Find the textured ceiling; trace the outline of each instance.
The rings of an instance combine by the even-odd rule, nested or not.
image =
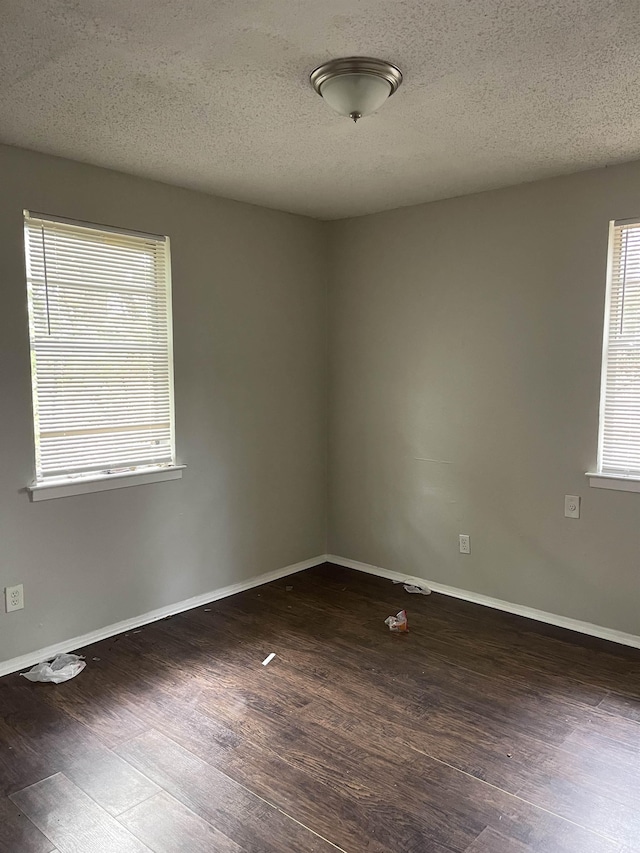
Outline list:
[[[636,0],[224,0],[0,0],[0,141],[264,205],[323,218],[349,216],[461,194],[640,157],[640,3]],[[406,82],[378,113],[355,124],[332,113],[308,85],[308,71],[326,59],[352,54],[376,55],[402,67]]]

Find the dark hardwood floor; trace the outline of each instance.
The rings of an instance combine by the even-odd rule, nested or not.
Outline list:
[[[0,679],[0,852],[5,853],[175,853],[293,853],[343,851],[446,853],[632,853],[640,850],[640,653],[441,596],[410,595],[391,582],[327,564],[85,648],[87,667],[76,679],[58,686],[30,683],[16,675]],[[409,634],[390,635],[383,619],[403,607],[409,611]],[[271,651],[277,655],[267,667],[261,663]]]

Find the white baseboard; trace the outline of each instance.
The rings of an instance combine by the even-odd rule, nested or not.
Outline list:
[[[0,663],[0,677],[32,666],[38,663],[52,658],[59,654],[79,649],[99,641],[127,631],[141,627],[153,622],[246,590],[304,570],[326,562],[326,555],[319,556],[297,563],[209,592],[106,626],[90,632]]]
[[[327,562],[386,578],[428,587],[435,592],[603,639],[640,649],[640,637],[594,624],[504,601],[380,567],[331,554],[322,555],[190,598],[122,621],[0,663],[0,677],[30,667],[39,662],[50,659],[58,654],[75,650],[130,630],[142,627],[157,620],[183,612]]]
[[[326,561],[342,566],[393,580],[406,582],[427,587],[435,592],[549,624],[635,648],[640,648],[640,637],[609,628],[516,604],[493,598],[477,593],[452,587],[361,562],[333,555],[326,555]]]

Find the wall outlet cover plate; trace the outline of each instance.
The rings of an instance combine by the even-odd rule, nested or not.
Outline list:
[[[24,594],[23,585],[21,584],[14,586],[5,588],[5,597],[6,611],[7,613],[24,608]]]
[[[570,518],[580,518],[580,497],[573,495],[565,495],[565,501],[564,516]]]

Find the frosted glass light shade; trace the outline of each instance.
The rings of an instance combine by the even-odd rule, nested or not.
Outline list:
[[[320,88],[320,93],[329,106],[342,116],[367,116],[379,109],[391,94],[391,86],[387,80],[367,73],[361,74],[342,74],[324,82]]]
[[[335,111],[341,115],[350,117],[355,121],[376,111],[398,88],[402,82],[403,76],[399,68],[385,61],[369,57],[347,57],[326,62],[311,71],[309,80],[312,86]]]

